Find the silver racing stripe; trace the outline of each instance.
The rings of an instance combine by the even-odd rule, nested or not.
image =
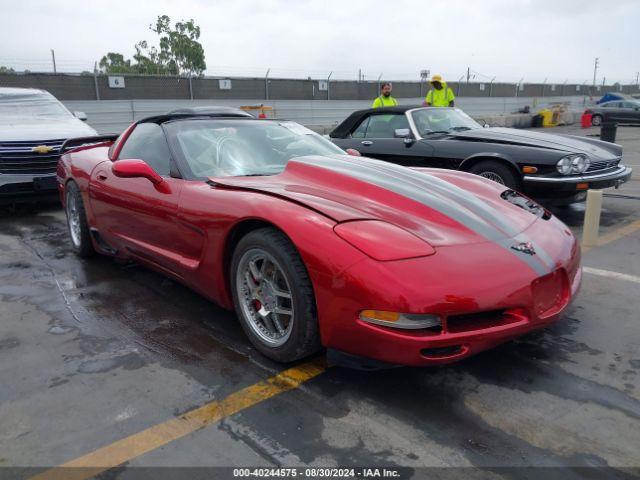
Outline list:
[[[504,219],[504,215],[471,193],[443,180],[430,175],[385,162],[354,157],[308,157],[296,157],[294,161],[331,170],[380,187],[406,197],[442,213],[460,223],[481,236],[499,245],[525,263],[539,275],[546,275],[552,271],[553,262],[550,256],[539,246],[535,245],[537,255],[529,255],[512,249],[514,241],[521,242],[530,241],[512,225]]]

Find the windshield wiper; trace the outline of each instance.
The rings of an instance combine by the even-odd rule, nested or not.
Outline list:
[[[455,131],[462,131],[471,130],[471,127],[463,126],[457,126],[455,127],[451,127],[450,130]]]
[[[450,131],[442,130],[438,130],[434,131],[424,132],[423,135],[441,134],[448,134],[449,132]]]

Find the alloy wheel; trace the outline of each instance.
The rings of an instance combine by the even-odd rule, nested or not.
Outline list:
[[[480,176],[486,178],[500,184],[505,185],[505,182],[503,178],[498,174],[494,172],[488,171],[484,171],[486,172],[481,172],[477,174]]]
[[[81,222],[77,194],[74,192],[68,192],[66,199],[66,212],[71,239],[75,247],[79,248],[81,243]]]
[[[270,347],[277,347],[283,345],[290,337],[295,318],[291,285],[289,280],[277,260],[267,252],[259,248],[253,248],[244,253],[240,260],[236,275],[236,288],[243,316],[252,330],[259,338],[264,343]]]

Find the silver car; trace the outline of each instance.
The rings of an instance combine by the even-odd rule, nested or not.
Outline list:
[[[44,90],[20,88],[0,88],[0,203],[11,203],[51,196],[57,191],[56,170],[60,147],[64,141],[70,138],[96,135],[96,131],[85,123],[86,115],[81,112],[70,113],[54,96]]]

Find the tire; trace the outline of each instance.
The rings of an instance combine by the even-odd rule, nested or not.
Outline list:
[[[74,181],[69,181],[66,186],[65,201],[65,210],[67,218],[67,224],[72,247],[76,254],[82,257],[88,257],[95,254],[95,250],[91,238],[90,230],[86,218],[86,214],[81,193],[78,186]]]
[[[521,180],[510,167],[502,163],[491,161],[482,161],[473,166],[469,171],[469,172],[494,181],[514,190],[521,190]]]
[[[601,115],[593,115],[591,121],[591,125],[594,126],[600,126],[602,125],[602,121],[603,119]]]
[[[230,280],[235,310],[245,333],[255,348],[268,358],[280,362],[291,362],[315,353],[321,348],[314,293],[307,271],[295,247],[284,234],[273,228],[262,228],[249,233],[240,240],[233,253]],[[275,312],[286,312],[288,309],[290,314]]]

